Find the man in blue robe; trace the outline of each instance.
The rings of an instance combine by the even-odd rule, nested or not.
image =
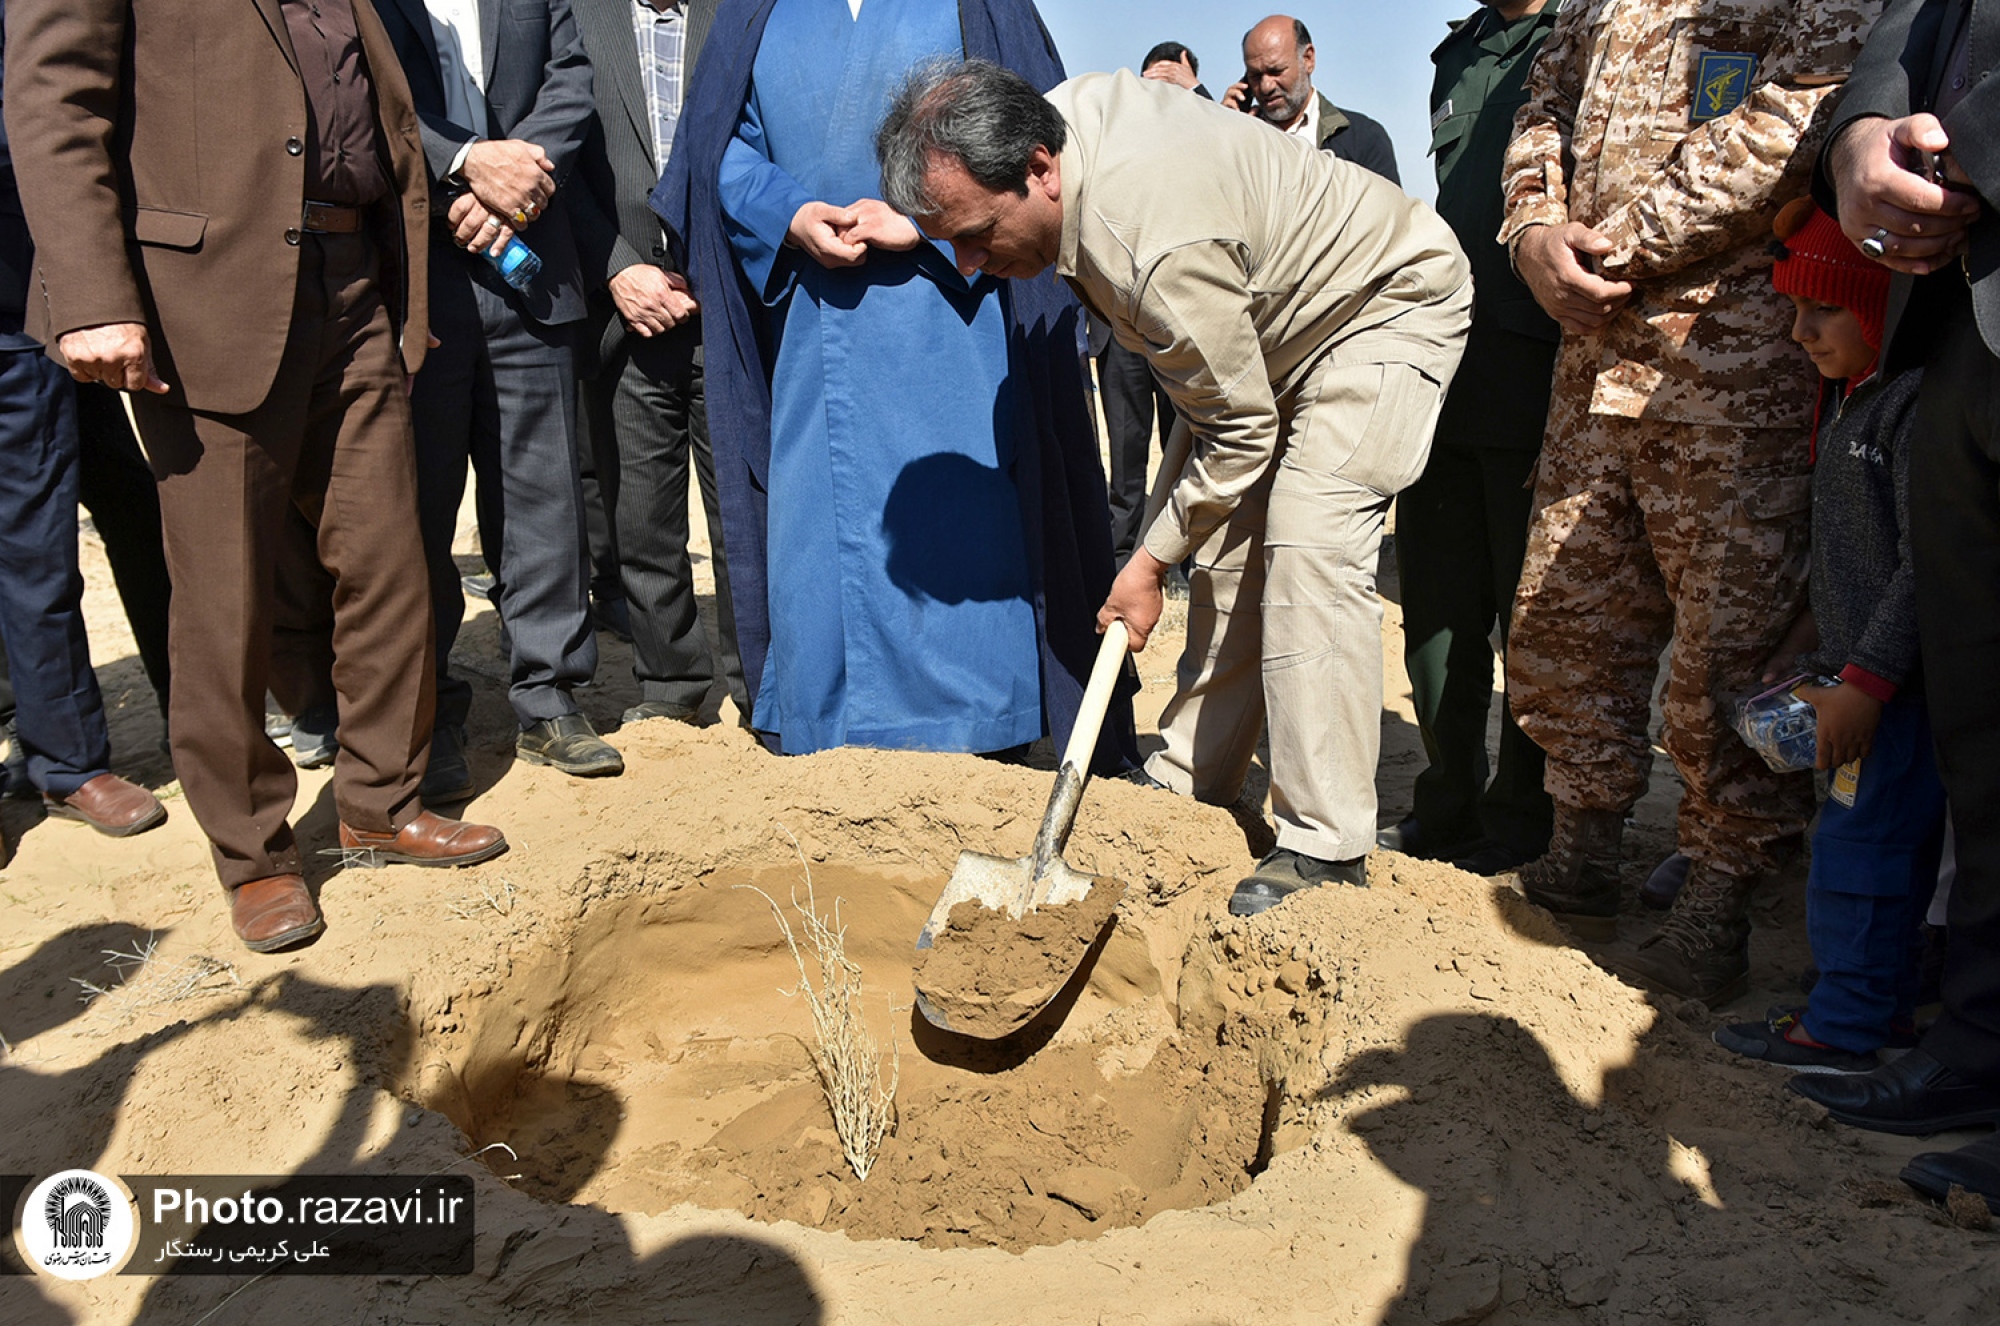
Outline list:
[[[681,248],[704,312],[711,423],[753,723],[784,754],[848,744],[947,750],[997,751],[1068,729],[1095,647],[1093,614],[1112,573],[1106,501],[1076,355],[1074,302],[1051,281],[964,280],[944,254],[880,202],[872,139],[888,100],[910,66],[930,57],[984,54],[1051,86],[1063,72],[1031,3],[1017,0],[760,0],[721,13],[691,90],[668,172],[653,200]],[[1121,698],[1100,745],[1099,768],[1124,766],[1133,754],[1128,699]]]

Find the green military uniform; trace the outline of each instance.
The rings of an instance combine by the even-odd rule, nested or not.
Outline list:
[[[1497,621],[1504,643],[1532,508],[1529,481],[1542,440],[1559,329],[1512,270],[1506,249],[1495,240],[1503,218],[1502,163],[1530,68],[1562,2],[1550,0],[1541,11],[1509,22],[1489,6],[1457,24],[1432,55],[1436,71],[1431,97],[1438,211],[1451,226],[1472,263],[1476,294],[1472,327],[1461,366],[1443,405],[1427,470],[1398,500],[1396,541],[1405,614],[1406,662],[1430,767],[1416,781],[1412,811],[1425,855],[1458,855],[1480,841],[1538,857],[1549,837],[1552,809],[1543,787],[1543,755],[1503,711],[1498,759],[1490,783],[1486,736],[1494,664],[1488,638]]]

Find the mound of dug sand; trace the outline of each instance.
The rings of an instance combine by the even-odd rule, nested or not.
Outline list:
[[[1253,858],[1230,814],[1120,782],[1092,785],[1066,855],[1076,868],[1127,882],[1110,930],[1076,982],[1018,1040],[992,1045],[939,1035],[909,1011],[915,936],[960,850],[1026,852],[1049,775],[969,758],[846,752],[775,761],[736,731],[651,724],[621,736],[630,773],[600,784],[518,767],[476,810],[506,824],[516,850],[478,872],[344,871],[323,881],[329,936],[299,954],[259,961],[236,954],[185,814],[150,845],[145,870],[82,891],[32,837],[9,874],[0,965],[0,1173],[49,1173],[59,1161],[126,1173],[473,1172],[478,1187],[478,1267],[471,1277],[414,1280],[109,1278],[80,1286],[0,1276],[0,1320],[12,1321],[1237,1322],[1981,1321],[2000,1285],[1994,1234],[1964,1231],[1883,1179],[1922,1145],[1829,1129],[1771,1073],[1728,1059],[1706,1042],[1707,1015],[1655,1007],[1605,974],[1509,890],[1436,866],[1377,856],[1370,889],[1316,889],[1257,919],[1228,918],[1222,904]],[[822,912],[838,899],[875,1034],[901,1061],[898,1126],[865,1184],[843,1166],[803,1040],[811,1024],[762,889],[783,904],[809,868]],[[116,984],[96,954],[156,929],[155,968],[201,975]],[[70,1004],[73,975],[115,987],[90,1005]]]

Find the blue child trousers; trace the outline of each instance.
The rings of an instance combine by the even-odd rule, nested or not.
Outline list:
[[[1933,750],[1927,709],[1921,698],[1899,695],[1885,706],[1870,754],[1862,762],[1852,807],[1830,798],[1823,806],[1813,839],[1808,887],[1808,936],[1819,973],[1804,1020],[1808,1033],[1821,1042],[1854,1053],[1869,1053],[1886,1045],[1892,1029],[1913,1027],[1921,925],[1936,885],[1946,819],[1946,801]]]

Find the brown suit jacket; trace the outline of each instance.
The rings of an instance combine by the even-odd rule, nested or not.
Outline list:
[[[27,309],[27,330],[52,348],[64,332],[115,322],[147,323],[159,372],[191,409],[244,414],[263,402],[276,376],[294,310],[305,157],[295,149],[308,131],[306,98],[279,0],[210,0],[174,6],[137,5],[135,0],[13,0],[6,12],[6,124],[37,258]],[[426,350],[429,187],[409,86],[370,0],[351,0],[369,65],[395,192],[383,204],[388,233],[400,233],[400,255],[384,264],[385,294],[400,325],[404,367],[414,374]]]

